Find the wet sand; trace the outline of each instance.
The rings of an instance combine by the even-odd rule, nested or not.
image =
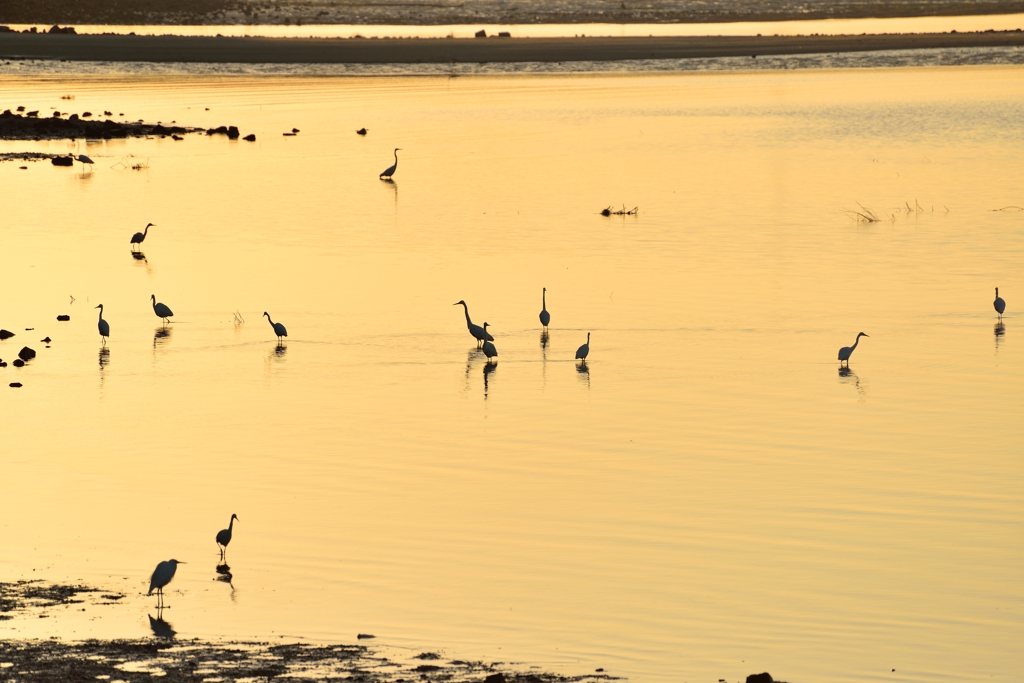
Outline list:
[[[562,62],[676,59],[943,48],[1024,46],[1024,32],[1018,30],[1005,32],[836,36],[736,36],[621,38],[598,37],[564,38],[412,39],[314,39],[247,37],[193,37],[173,36],[0,34],[0,59],[50,59],[90,61],[258,63],[349,63],[353,64],[495,62]]]

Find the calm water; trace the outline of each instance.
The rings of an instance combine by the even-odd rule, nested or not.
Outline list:
[[[635,681],[732,681],[762,670],[788,681],[1013,681],[1024,663],[1023,344],[1024,212],[999,208],[1024,205],[1024,68],[961,68],[660,75],[433,78],[4,78],[1,107],[124,112],[127,118],[240,127],[256,144],[215,137],[114,141],[79,146],[97,162],[92,173],[40,163],[0,162],[4,209],[0,216],[0,325],[18,333],[0,347],[8,363],[26,342],[40,353],[26,368],[0,368],[3,423],[0,578],[76,579],[129,594],[118,606],[0,623],[0,637],[146,637],[155,599],[143,595],[158,560],[185,560],[168,592],[166,617],[182,637],[279,637],[352,642],[360,631],[408,654],[427,649],[578,674],[600,667]],[[500,360],[490,373],[465,328],[459,298],[494,332]],[[214,533],[239,515],[228,556],[235,588],[216,582]],[[0,151],[68,151],[66,142],[1,142]],[[536,318],[545,286],[553,322],[546,347]],[[94,307],[103,302],[113,332],[102,352]],[[166,332],[149,306],[150,293],[176,311]],[[289,327],[288,344],[279,350],[263,310]],[[834,358],[864,330],[846,377]],[[148,222],[155,223],[136,261],[127,240]],[[997,285],[1009,306],[1000,335],[991,302]],[[859,224],[842,212],[862,204],[885,220]],[[591,331],[589,372],[571,359]],[[637,217],[601,217],[600,208],[640,206]],[[402,146],[394,185],[377,180]]]

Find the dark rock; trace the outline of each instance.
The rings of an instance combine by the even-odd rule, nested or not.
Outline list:
[[[0,361],[0,368],[5,367],[7,367],[7,363],[2,361]]]
[[[499,38],[511,38],[511,36],[510,32],[505,31],[507,32],[499,32],[498,35]]]
[[[171,135],[172,139],[176,141],[180,141],[184,140],[184,138],[180,136],[176,135]]]
[[[486,38],[487,36],[486,31],[482,29],[476,32],[475,35],[476,38]]]
[[[357,639],[371,639],[375,638],[375,635],[371,634],[370,634],[361,633],[357,635]]]
[[[365,127],[356,131],[358,135],[363,135],[365,136],[368,132],[366,128]]]
[[[5,329],[0,329],[0,340],[5,340],[16,335],[16,334]]]
[[[300,131],[299,129],[295,128],[293,128],[291,132],[295,134],[299,133]]]
[[[19,352],[19,356],[22,360],[27,361],[32,359],[36,357],[36,352],[32,349],[27,346],[22,348]]]
[[[229,126],[226,133],[229,139],[237,139],[240,135],[238,128],[235,126]]]
[[[23,112],[25,111],[25,107],[23,106],[18,106],[17,109],[18,112]]]
[[[92,113],[88,111],[81,113],[81,117],[84,118],[91,117],[92,115]]]
[[[70,157],[56,157],[51,160],[52,165],[57,166],[64,166],[69,167],[73,166],[74,160]]]
[[[253,142],[256,140],[256,136],[253,134],[249,134],[243,138],[243,140]]]
[[[23,386],[20,382],[14,382],[9,384],[10,387],[19,388]]]
[[[80,120],[79,115],[77,114],[71,114],[68,119],[69,122],[76,122]]]
[[[62,113],[58,111],[54,111],[52,115],[52,117],[57,118],[61,117]]]
[[[43,343],[44,343],[48,344],[51,343],[52,340],[48,336],[40,341]]]
[[[424,664],[416,667],[412,670],[421,673],[426,673],[439,671],[443,668],[436,665],[430,665]],[[502,679],[502,683],[503,683],[504,679]]]
[[[0,33],[4,33],[15,32],[9,26],[3,25],[1,26],[0,27]]]
[[[104,116],[111,116],[112,114],[113,113],[109,111],[105,111],[103,112]]]
[[[601,211],[601,215],[604,216],[610,216],[611,214],[610,208],[606,208]]]
[[[26,364],[23,360],[19,359],[15,359],[12,364],[16,367],[22,367]]]
[[[746,679],[746,683],[774,683],[774,680],[770,674],[766,672],[761,673],[748,675]]]
[[[506,683],[506,680],[503,674],[501,672],[489,675],[484,679],[484,683]]]
[[[70,320],[70,316],[68,315],[58,315],[57,318],[58,321],[68,321]]]

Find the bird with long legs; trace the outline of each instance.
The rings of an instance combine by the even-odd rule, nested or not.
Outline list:
[[[99,308],[98,329],[103,343],[105,346],[106,340],[109,336],[110,330],[109,324],[103,317],[103,311],[104,305],[100,304],[94,308]]]
[[[144,231],[134,233],[130,240],[131,247],[133,251],[136,249],[135,245],[140,245],[145,239],[148,234],[148,227],[156,227],[155,224],[149,223],[145,227]]]
[[[395,148],[394,153],[395,163],[380,174],[379,178],[385,180],[391,180],[392,176],[396,171],[398,162],[397,155],[397,151],[401,151],[401,148]]]
[[[843,347],[839,350],[838,357],[838,361],[840,359],[841,367],[844,360],[849,368],[849,360],[852,354],[857,347],[858,346],[860,337],[868,337],[870,336],[860,331],[853,345],[848,347]]]
[[[88,156],[79,154],[77,157],[74,157],[76,160],[83,164],[83,173],[85,168],[85,164],[89,165],[91,170],[95,162]]]
[[[170,323],[169,318],[174,315],[172,310],[165,304],[157,302],[154,295],[151,295],[151,297],[154,313],[163,320],[165,324]]]
[[[151,583],[147,595],[151,595],[154,589],[158,591],[158,608],[164,607],[163,598],[163,588],[171,582],[175,575],[178,564],[185,564],[176,559],[172,559],[158,564],[151,577]]]
[[[550,320],[550,314],[546,308],[546,288],[542,288],[542,310],[539,315],[539,319],[543,327],[547,328],[549,324]]]
[[[216,542],[220,549],[222,559],[225,557],[226,549],[232,538],[233,530],[233,523],[238,519],[236,514],[232,514],[228,528],[219,531],[216,536]]]
[[[265,311],[263,315],[266,316],[278,338],[279,343],[283,343],[283,338],[288,336],[287,330],[283,324],[279,322],[275,322],[270,318],[269,313]]]
[[[1005,310],[1005,302],[999,295],[999,291],[998,287],[994,289],[996,297],[993,303],[995,309],[1000,319],[1003,314]]]
[[[468,331],[478,342],[477,347],[481,346],[483,342],[488,341],[494,342],[494,339],[484,328],[472,323],[468,310],[468,306],[463,299],[452,305],[463,305]]]
[[[586,365],[586,359],[589,354],[589,344],[591,335],[588,331],[587,342],[579,347],[575,355],[575,359],[582,361],[582,365]]]
[[[494,344],[490,341],[483,341],[482,350],[487,359],[487,363],[490,364],[492,359],[497,357],[498,353]],[[483,326],[485,333],[489,323],[485,322]]]

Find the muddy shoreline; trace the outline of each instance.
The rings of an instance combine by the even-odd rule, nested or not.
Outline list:
[[[1024,47],[1024,32],[1019,30],[1002,32],[805,36],[625,37],[438,39],[343,39],[100,35],[0,34],[0,59],[201,63],[314,63],[330,64],[552,62],[646,60],[827,53],[934,48]]]

